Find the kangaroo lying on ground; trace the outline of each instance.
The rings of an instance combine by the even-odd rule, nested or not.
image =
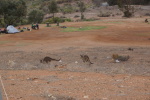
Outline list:
[[[44,63],[44,62],[48,63],[52,61],[60,61],[62,59],[56,60],[58,59],[54,59],[50,57],[46,56],[47,57],[43,57],[45,58],[39,61],[42,63]]]
[[[148,19],[145,19],[145,23],[148,23]]]
[[[82,60],[83,60],[84,64],[86,62],[90,62],[88,63],[93,64],[90,60],[88,56],[86,55],[80,55]]]
[[[131,57],[127,56],[120,56],[117,54],[113,54],[112,57],[114,60],[125,61],[126,61]]]

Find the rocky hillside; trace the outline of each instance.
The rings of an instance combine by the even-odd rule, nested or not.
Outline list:
[[[27,5],[28,9],[28,13],[29,12],[32,10],[36,9],[43,10],[45,12],[46,12],[45,8],[49,3],[51,0],[26,0]],[[67,3],[72,4],[73,7],[76,7],[76,5],[75,5],[77,1],[83,1],[86,5],[88,8],[90,5],[94,5],[93,4],[92,0],[56,0],[58,5],[60,6],[58,7],[61,7],[65,4],[69,4]]]

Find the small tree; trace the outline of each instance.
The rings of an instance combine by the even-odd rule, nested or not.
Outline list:
[[[118,0],[117,2],[118,6],[123,13],[124,13],[124,17],[132,17],[134,15],[135,9],[134,11],[134,6],[130,5],[132,4],[132,0]]]
[[[81,2],[77,2],[79,9],[81,13],[81,20],[84,19],[84,14],[83,13],[85,12],[86,8],[84,2],[80,1]]]
[[[55,0],[52,0],[50,3],[49,7],[48,5],[49,12],[53,14],[53,18],[54,18],[54,14],[58,12],[58,8],[57,4]]]
[[[42,11],[36,10],[34,10],[30,12],[29,15],[28,19],[29,23],[41,23],[43,21],[44,13],[43,15]]]
[[[71,4],[64,4],[62,8],[60,9],[63,14],[66,15],[64,14],[72,13],[73,12],[73,8]]]
[[[3,17],[5,23],[10,24],[16,24],[20,22],[22,18],[26,16],[27,10],[26,3],[22,0],[17,1],[15,0],[1,0],[0,3],[0,13]]]

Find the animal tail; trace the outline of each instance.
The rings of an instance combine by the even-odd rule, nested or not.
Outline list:
[[[51,59],[55,61],[60,61],[61,59],[62,58],[58,59]]]
[[[91,62],[90,62],[90,64],[95,64]]]

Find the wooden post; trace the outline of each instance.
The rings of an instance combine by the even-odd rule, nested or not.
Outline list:
[[[48,28],[49,26],[50,28],[50,23],[49,22],[46,23]]]
[[[59,26],[59,22],[57,22],[57,26]]]

